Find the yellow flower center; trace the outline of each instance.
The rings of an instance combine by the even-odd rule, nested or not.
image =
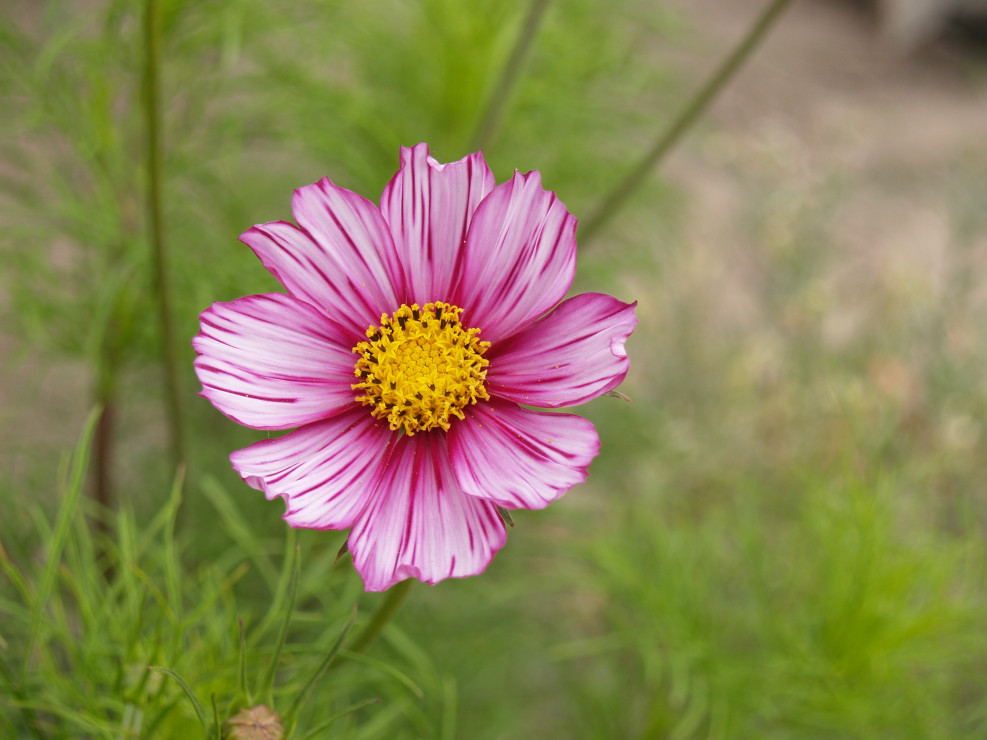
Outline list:
[[[461,308],[441,301],[421,306],[404,304],[391,315],[382,315],[380,325],[368,327],[367,340],[359,342],[352,351],[361,355],[355,366],[355,374],[361,380],[351,387],[362,392],[355,400],[372,408],[373,417],[388,420],[391,429],[397,431],[403,427],[408,435],[438,427],[448,431],[452,415],[464,419],[463,409],[481,399],[489,400],[484,382],[489,361],[482,356],[490,346],[489,342],[478,340],[479,328],[464,329],[460,322]]]

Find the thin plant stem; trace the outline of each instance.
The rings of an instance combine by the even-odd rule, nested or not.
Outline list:
[[[116,454],[115,435],[117,400],[116,378],[119,366],[114,353],[111,349],[105,349],[99,360],[97,402],[102,411],[97,422],[93,439],[92,456],[92,497],[97,505],[94,522],[94,531],[97,536],[96,544],[104,563],[102,574],[108,584],[113,580],[115,569],[112,558],[105,557],[112,547],[109,543],[111,531],[110,518],[116,504],[116,498],[113,474]]]
[[[497,82],[487,102],[485,110],[471,140],[469,150],[478,151],[489,143],[496,131],[499,121],[508,101],[512,90],[519,76],[525,57],[533,42],[550,0],[531,0],[528,11],[515,44],[502,70]]]
[[[125,322],[124,314],[129,307],[122,302],[119,294],[105,322],[95,361],[95,386],[93,392],[95,404],[102,409],[93,441],[92,464],[92,497],[99,507],[95,519],[95,531],[101,536],[107,536],[110,530],[109,515],[116,505],[116,490],[114,474],[116,459],[116,425],[119,394],[119,383],[124,345],[124,332],[121,325]],[[113,575],[108,565],[107,575]]]
[[[753,52],[784,9],[790,4],[791,0],[773,0],[751,27],[745,36],[710,78],[705,85],[658,138],[641,160],[613,190],[607,195],[584,223],[580,225],[579,241],[581,248],[585,248],[605,223],[619,210],[700,116]]]
[[[105,356],[101,359],[99,387],[96,400],[103,410],[98,422],[94,439],[93,462],[93,498],[100,508],[95,520],[97,533],[108,535],[109,527],[107,516],[115,502],[113,479],[114,439],[114,432],[116,413],[116,402],[115,383],[116,367],[112,359]]]
[[[413,583],[413,579],[406,579],[393,586],[388,592],[384,601],[378,608],[368,623],[347,648],[347,652],[359,653],[363,652],[371,645],[394,615],[405,599]]]
[[[144,94],[147,170],[148,176],[147,199],[147,216],[150,242],[153,255],[154,286],[158,305],[162,347],[162,357],[165,380],[165,397],[172,462],[174,470],[185,460],[184,448],[183,418],[175,337],[170,301],[167,255],[165,243],[162,210],[162,188],[163,152],[161,138],[160,81],[161,53],[161,8],[158,0],[146,0],[144,24],[145,38],[145,77]]]

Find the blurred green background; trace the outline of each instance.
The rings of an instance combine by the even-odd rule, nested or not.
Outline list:
[[[483,576],[417,589],[368,656],[329,673],[300,712],[298,737],[363,699],[380,698],[314,736],[366,738],[981,738],[987,735],[987,429],[987,137],[987,61],[946,38],[906,59],[883,48],[847,3],[799,2],[673,157],[582,250],[575,292],[600,291],[639,302],[625,401],[602,398],[579,410],[596,422],[604,445],[587,482],[544,512],[517,512],[507,545]],[[0,304],[0,737],[196,737],[195,713],[175,681],[143,668],[152,663],[177,670],[205,704],[214,691],[222,718],[239,705],[237,618],[245,623],[249,681],[267,674],[288,572],[281,502],[267,502],[229,470],[228,453],[264,436],[222,418],[197,392],[189,341],[209,303],[279,288],[237,236],[252,224],[290,217],[290,191],[325,175],[375,201],[397,167],[399,146],[427,141],[438,161],[458,160],[479,144],[499,180],[535,168],[577,217],[584,220],[682,107],[762,8],[756,1],[410,0],[273,4],[257,0],[164,0],[161,4],[163,218],[180,358],[189,468],[177,523],[147,213],[144,5],[128,1],[6,1],[0,10]],[[347,559],[333,565],[344,534],[300,531],[301,577],[273,701],[281,709],[323,657],[358,602],[363,619],[382,599],[363,593]],[[526,27],[531,33],[515,85],[498,97],[498,81]],[[89,411],[99,402],[113,414],[103,428],[70,459]],[[99,487],[113,508],[101,510],[87,494]]]

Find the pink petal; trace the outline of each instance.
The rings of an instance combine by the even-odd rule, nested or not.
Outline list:
[[[543,190],[539,173],[535,171],[524,175],[516,173],[512,180],[497,187],[481,202],[470,225],[467,239],[463,279],[455,303],[464,309],[463,323],[481,329],[481,339],[495,342],[516,332],[560,301],[571,285],[576,264],[575,219],[553,193]]]
[[[351,531],[348,542],[356,570],[361,574],[367,591],[385,590],[397,582],[412,577],[431,584],[450,577],[464,577],[481,573],[506,541],[506,531],[494,504],[462,493],[450,466],[444,434],[422,433],[411,437],[400,437],[383,465],[382,475],[370,502]]]
[[[430,156],[427,144],[419,144],[412,148],[401,148],[401,168],[384,190],[381,200],[381,212],[389,226],[408,279],[411,300],[422,304],[434,301],[450,301],[463,269],[463,250],[470,221],[480,202],[495,187],[495,178],[479,152],[453,163],[442,165]]]
[[[629,365],[624,345],[637,323],[633,304],[626,304],[606,294],[589,293],[576,296],[563,302],[552,312],[501,344],[493,347],[487,356],[490,361],[486,383],[489,393],[519,403],[542,407],[559,407],[582,403],[618,386],[626,375]]]
[[[507,508],[541,509],[586,479],[589,464],[599,451],[600,442],[593,424],[580,416],[529,411],[509,403],[496,401],[472,406],[466,412],[466,419],[453,425],[448,435],[450,456],[458,481],[464,492]]]
[[[231,461],[234,468],[251,487],[264,492],[269,500],[281,496],[285,499],[287,508],[284,518],[291,526],[321,529],[344,529],[351,526],[366,506],[380,472],[379,463],[391,443],[392,435],[386,426],[376,422],[364,409],[355,408],[330,419],[305,426],[277,439],[264,440],[232,454]]]
[[[316,183],[296,190],[292,202],[293,213],[301,228],[282,221],[254,226],[241,236],[241,240],[253,249],[265,266],[294,296],[326,311],[329,316],[352,332],[354,343],[362,338],[367,327],[379,320],[381,314],[392,312],[401,302],[397,298],[404,293],[402,272],[389,230],[376,206],[355,193],[336,186],[326,177]]]
[[[227,416],[244,425],[260,429],[287,429],[331,416],[354,403],[355,393],[352,389],[355,360],[347,333],[310,305],[283,293],[244,297],[229,303],[216,303],[200,315],[201,331],[192,341],[196,351],[195,370],[203,386],[202,394]]]

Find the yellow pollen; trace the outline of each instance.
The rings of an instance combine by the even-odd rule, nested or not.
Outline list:
[[[490,346],[489,342],[478,340],[479,328],[464,329],[460,322],[461,308],[441,301],[421,306],[404,304],[390,315],[382,314],[380,325],[368,327],[367,340],[359,342],[352,350],[360,355],[355,366],[355,374],[360,380],[351,387],[362,393],[355,400],[372,408],[373,417],[388,420],[391,429],[397,431],[403,427],[408,435],[440,427],[448,431],[451,417],[464,418],[463,409],[481,399],[489,400],[484,382],[489,361],[482,356]]]

